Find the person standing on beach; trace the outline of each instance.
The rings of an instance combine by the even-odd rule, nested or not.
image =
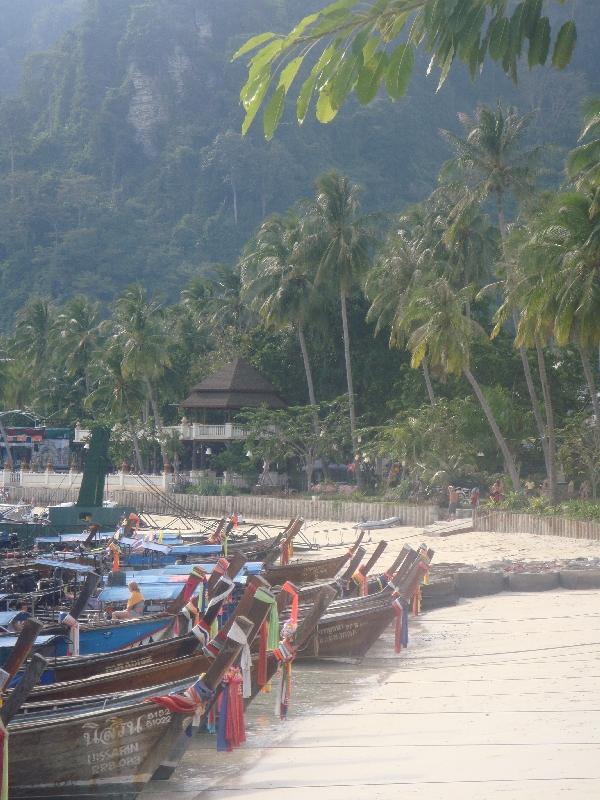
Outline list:
[[[490,490],[490,495],[493,502],[498,503],[502,502],[504,499],[504,491],[503,482],[499,479],[495,481]]]
[[[452,520],[456,519],[456,513],[457,507],[459,500],[459,495],[457,489],[450,484],[448,487],[448,499],[449,503],[448,508],[448,519]]]
[[[475,521],[480,500],[480,491],[478,487],[472,487],[470,494],[470,499],[472,510],[472,517]]]

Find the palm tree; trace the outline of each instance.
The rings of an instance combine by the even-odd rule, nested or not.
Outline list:
[[[273,215],[262,224],[249,251],[241,261],[242,295],[258,313],[265,325],[280,330],[291,325],[296,330],[301,350],[308,389],[309,403],[316,408],[317,402],[305,333],[307,324],[314,323],[320,314],[322,306],[314,285],[315,271],[301,255],[301,225],[297,214],[290,213],[285,216]],[[318,419],[315,412],[316,428],[318,432]]]
[[[354,454],[358,449],[354,390],[350,350],[350,340],[347,310],[347,298],[361,282],[368,271],[371,262],[370,253],[375,240],[368,219],[360,216],[359,188],[346,177],[332,171],[320,177],[316,183],[317,193],[305,219],[303,236],[307,250],[315,259],[316,267],[315,285],[329,287],[338,292],[340,299],[347,383],[351,437]],[[357,479],[360,485],[360,471],[357,471]]]
[[[563,193],[553,199],[548,208],[530,222],[530,237],[521,250],[521,255],[532,275],[532,286],[518,336],[524,339],[532,327],[537,331],[550,328],[558,346],[572,343],[578,348],[598,431],[600,436],[600,409],[590,351],[600,345],[600,213],[593,214],[595,191]]]
[[[584,105],[583,114],[583,127],[579,140],[581,144],[569,153],[567,161],[567,173],[569,177],[575,180],[576,187],[581,190],[590,189],[593,193],[593,200],[590,210],[592,217],[600,211],[600,97],[595,97],[587,100]]]
[[[50,299],[45,297],[34,297],[26,304],[17,317],[14,344],[14,351],[18,358],[24,361],[29,372],[34,396],[43,384],[43,379],[48,370],[51,359],[51,346],[52,332],[55,315],[55,309]]]
[[[413,291],[423,281],[436,273],[433,252],[427,248],[423,249],[407,230],[400,230],[389,237],[368,277],[366,284],[366,294],[371,303],[367,316],[368,321],[375,321],[375,336],[385,327],[390,328],[389,348],[405,346],[407,334],[403,326],[405,309]],[[435,405],[436,400],[426,358],[421,361],[424,380],[431,405]]]
[[[161,451],[165,464],[168,460],[162,436],[162,422],[155,389],[156,384],[170,363],[168,348],[168,337],[164,322],[163,306],[155,299],[148,298],[146,290],[138,284],[126,290],[116,301],[113,322],[112,340],[118,343],[122,353],[122,374],[127,378],[142,380],[152,409],[157,434],[161,444]]]
[[[230,267],[222,264],[218,264],[213,266],[209,279],[209,297],[206,304],[206,319],[213,328],[224,331],[228,328],[233,328],[235,332],[240,333],[247,331],[252,321],[252,315],[248,306],[242,298],[242,285],[239,267]]]
[[[123,370],[124,360],[124,354],[119,341],[113,339],[105,350],[90,364],[90,370],[95,383],[95,387],[86,398],[85,403],[88,407],[101,409],[103,413],[107,413],[111,419],[124,418],[132,440],[137,471],[144,472],[144,467],[136,427],[134,423],[134,415],[142,402],[144,394],[138,381],[126,375]]]
[[[465,315],[464,308],[471,290],[467,288],[454,293],[446,278],[437,278],[434,282],[417,288],[406,305],[401,324],[406,330],[411,331],[408,341],[408,347],[411,353],[411,366],[418,368],[424,358],[428,357],[431,365],[445,374],[464,375],[471,386],[481,406],[501,452],[514,489],[519,492],[520,482],[514,458],[498,425],[490,405],[470,367],[470,348],[473,338],[486,336],[484,330],[472,319]]]
[[[548,265],[539,262],[533,255],[532,248],[528,256],[526,246],[530,232],[527,228],[514,229],[505,244],[505,253],[511,263],[512,285],[505,298],[504,302],[495,315],[496,324],[492,334],[492,339],[499,333],[505,320],[516,309],[519,315],[517,331],[515,342],[517,346],[535,346],[546,415],[545,441],[550,495],[551,502],[556,503],[558,499],[556,461],[556,433],[554,411],[544,352],[544,347],[553,337],[554,314],[552,308],[556,292],[551,288],[555,277],[546,269]]]
[[[100,304],[92,301],[83,296],[79,295],[70,300],[56,318],[53,325],[53,339],[57,346],[58,354],[69,378],[82,380],[86,397],[90,392],[90,368],[95,351],[100,342]]]
[[[462,202],[457,204],[456,214],[473,202],[473,197],[479,201],[494,200],[496,207],[498,224],[503,245],[506,241],[508,230],[506,219],[506,202],[509,194],[519,198],[528,195],[534,189],[541,148],[524,148],[524,137],[528,127],[533,118],[534,114],[520,115],[514,107],[504,108],[499,102],[494,110],[484,105],[478,109],[474,117],[458,114],[466,135],[461,137],[447,130],[441,132],[456,152],[454,158],[447,162],[442,171],[442,178],[461,183],[466,186]],[[553,457],[549,454],[546,429],[533,379],[526,349],[523,345],[518,347],[534,416],[542,444],[547,471],[550,472],[550,463]],[[513,322],[516,331],[518,324],[518,312],[513,308]],[[510,272],[507,276],[507,288],[509,292],[514,278]],[[538,361],[543,356],[538,351]]]

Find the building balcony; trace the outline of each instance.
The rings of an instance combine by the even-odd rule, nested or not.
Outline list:
[[[165,433],[172,435],[177,435],[181,440],[194,441],[221,441],[244,440],[247,436],[247,431],[243,426],[233,423],[228,423],[217,425],[197,423],[185,423],[175,426],[168,426],[164,428]]]

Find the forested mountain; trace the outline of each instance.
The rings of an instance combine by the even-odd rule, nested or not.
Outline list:
[[[540,109],[531,135],[564,149],[574,146],[579,124],[577,110],[600,61],[592,43],[600,12],[594,3],[578,10],[579,43],[574,63],[565,74],[538,69],[526,76],[517,90],[491,66],[475,84],[459,68],[437,96],[435,78],[426,78],[424,62],[407,98],[393,105],[383,96],[366,109],[352,103],[331,125],[322,126],[309,119],[301,130],[291,121],[282,125],[272,143],[265,143],[258,128],[243,140],[239,134],[242,115],[238,100],[244,65],[230,63],[231,54],[248,36],[266,29],[283,29],[317,3],[304,0],[219,0],[37,0],[0,3],[2,38],[0,47],[0,241],[0,295],[3,299],[0,327],[8,327],[16,311],[32,293],[48,294],[61,301],[79,291],[106,301],[135,279],[174,297],[192,276],[208,272],[216,262],[231,263],[266,214],[287,208],[310,193],[316,175],[334,166],[364,186],[364,207],[392,213],[428,194],[448,153],[438,134],[438,128],[456,128],[456,112],[472,112],[479,101],[494,102],[498,95],[526,110]]]

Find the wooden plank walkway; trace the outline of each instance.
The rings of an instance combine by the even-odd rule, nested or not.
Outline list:
[[[391,632],[387,632],[361,666],[322,664],[296,667],[294,704],[289,721],[281,725],[273,720],[273,697],[266,694],[251,708],[247,746],[232,754],[216,754],[214,738],[197,736],[174,780],[165,786],[151,785],[140,800],[315,800],[352,800],[359,797],[387,800],[545,800],[592,800],[600,795],[600,592],[552,592],[541,594],[500,594],[433,611],[411,622],[411,646],[397,658],[392,651]]]

